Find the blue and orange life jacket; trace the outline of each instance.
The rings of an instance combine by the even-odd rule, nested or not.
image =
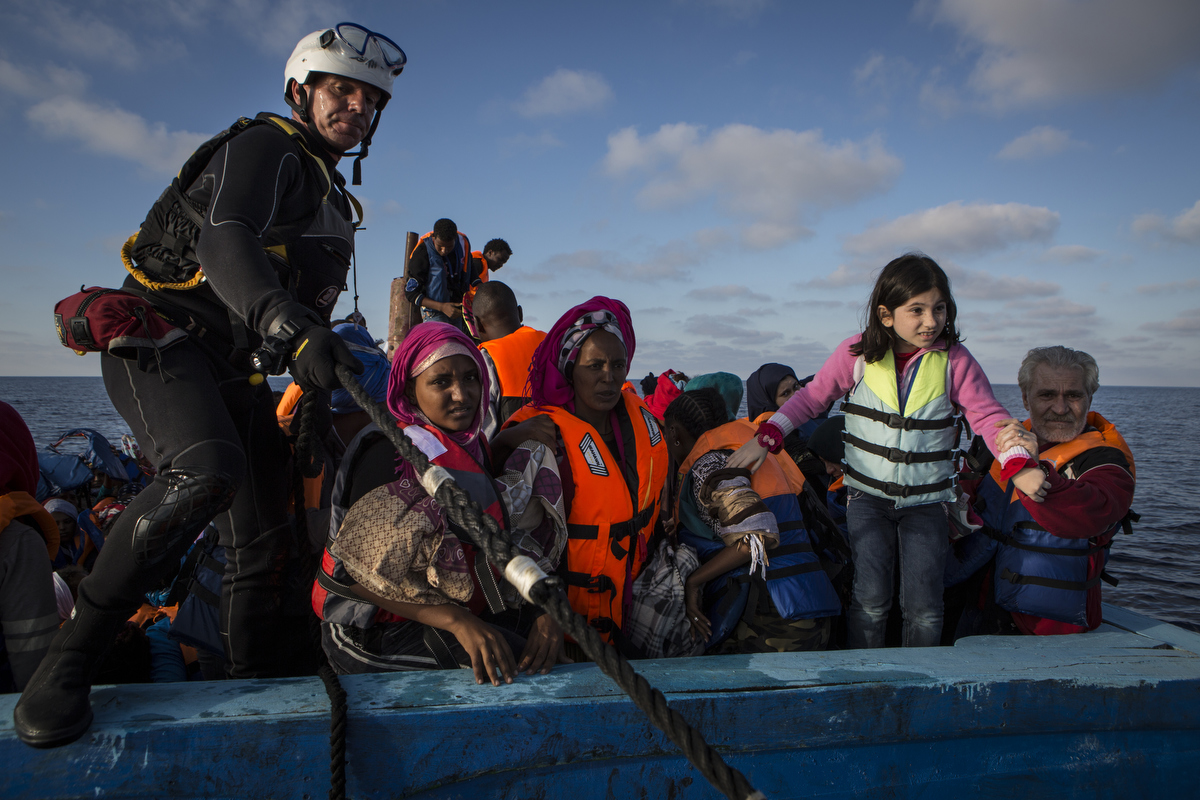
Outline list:
[[[803,474],[789,457],[768,454],[766,461],[751,475],[751,487],[776,518],[780,538],[778,546],[767,552],[769,563],[766,574],[766,585],[776,608],[784,619],[810,619],[838,615],[841,611],[841,603],[823,567],[805,525],[799,497],[806,487]],[[709,582],[705,592],[705,612],[712,624],[712,636],[705,647],[712,648],[730,635],[743,615],[754,611],[749,602],[754,579],[748,566],[741,566]],[[691,466],[702,456],[714,450],[734,450],[755,437],[756,426],[745,419],[739,419],[709,431],[700,436],[678,472],[674,517],[678,523],[684,492],[691,492]],[[691,531],[685,525],[678,528],[680,540],[697,549],[702,562],[709,560],[727,546],[720,540]]]

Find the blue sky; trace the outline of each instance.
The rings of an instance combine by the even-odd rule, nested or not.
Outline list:
[[[510,241],[515,256],[497,277],[513,286],[531,324],[546,330],[566,308],[596,293],[618,297],[632,309],[639,344],[631,372],[728,370],[745,377],[765,360],[789,363],[802,375],[817,369],[837,342],[858,330],[875,271],[907,249],[924,250],[950,273],[966,343],[996,383],[1013,383],[1020,358],[1033,345],[1066,344],[1095,354],[1107,385],[1200,385],[1200,5],[1193,0],[1044,0],[810,3],[760,0],[564,3],[152,0],[82,3],[48,1],[0,7],[5,36],[0,46],[0,184],[0,375],[99,375],[98,357],[78,358],[57,343],[52,306],[82,284],[116,286],[124,279],[117,251],[194,146],[241,115],[284,110],[283,63],[300,36],[343,20],[354,20],[393,37],[410,56],[363,168],[367,228],[358,238],[359,303],[377,337],[385,337],[389,281],[400,273],[405,231],[426,232],[438,217],[453,217],[477,247],[496,235]]]

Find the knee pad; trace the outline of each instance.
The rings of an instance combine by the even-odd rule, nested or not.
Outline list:
[[[193,540],[214,517],[230,508],[237,489],[237,483],[227,474],[193,468],[163,469],[156,479],[166,479],[168,487],[158,505],[141,516],[134,525],[132,544],[135,562],[142,566],[153,566],[163,562],[179,543]]]

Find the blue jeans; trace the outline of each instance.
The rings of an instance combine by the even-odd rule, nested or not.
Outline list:
[[[852,488],[848,491],[847,514],[849,540],[855,569],[852,602],[847,614],[848,642],[850,648],[874,648],[883,646],[887,620],[892,601],[896,560],[899,555],[900,603],[904,618],[903,646],[910,647],[939,645],[943,620],[943,577],[948,546],[948,521],[941,503],[899,508],[891,501]]]

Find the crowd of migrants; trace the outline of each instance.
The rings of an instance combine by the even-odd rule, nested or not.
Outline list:
[[[283,90],[291,114],[244,117],[196,149],[120,251],[127,274],[120,289],[89,287],[55,305],[55,322],[64,347],[98,354],[106,393],[133,433],[117,451],[96,431],[72,431],[63,441],[87,440],[86,453],[39,452],[14,409],[0,404],[0,605],[5,689],[23,691],[13,713],[15,733],[30,746],[54,747],[79,739],[93,721],[89,690],[95,682],[273,677],[314,673],[326,659],[338,673],[467,668],[479,683],[499,684],[585,657],[549,616],[527,603],[439,507],[338,375],[348,369],[432,463],[446,471],[523,554],[560,579],[572,607],[610,644],[633,658],[946,644],[976,633],[1076,633],[1100,625],[1100,578],[1113,534],[1128,518],[1134,483],[1133,458],[1114,425],[1088,410],[1100,378],[1092,357],[1057,345],[1031,350],[1017,375],[1030,420],[1011,420],[961,338],[949,280],[934,260],[914,252],[882,267],[860,333],[839,344],[817,374],[801,379],[785,364],[746,365],[746,417],[740,417],[743,383],[732,373],[648,375],[640,391],[627,380],[637,351],[633,319],[621,300],[599,296],[565,311],[545,333],[525,325],[517,296],[493,276],[514,254],[507,241],[493,238],[478,252],[453,221],[441,218],[404,256],[405,337],[383,350],[358,311],[341,321],[331,315],[349,280],[362,213],[337,165],[352,155],[354,185],[407,56],[385,35],[348,21],[304,36],[285,64]],[[264,380],[287,369],[296,383],[278,399]]]
[[[572,606],[626,655],[633,658],[947,644],[972,633],[1082,633],[1100,624],[1098,583],[1111,537],[1133,498],[1132,458],[1116,431],[1072,393],[1046,424],[1082,428],[1047,440],[1007,418],[977,364],[960,344],[946,275],[929,259],[913,254],[886,266],[871,298],[874,314],[863,333],[842,343],[818,373],[801,379],[785,364],[763,363],[745,381],[747,416],[739,419],[744,382],[732,373],[646,375],[637,388],[627,379],[637,343],[630,314],[622,302],[598,296],[565,312],[547,334],[524,325],[521,305],[508,285],[487,277],[512,255],[507,242],[493,239],[466,292],[409,331],[390,359],[358,314],[332,326],[365,368],[359,380],[433,462],[444,467],[546,572],[563,577]],[[494,685],[584,657],[547,616],[528,606],[428,497],[413,471],[344,388],[329,395],[323,469],[295,494],[292,578],[327,658],[340,673],[465,667]],[[90,431],[88,457],[39,454],[17,413],[4,405],[4,535],[0,542],[0,613],[4,624],[5,690],[21,690],[63,618],[115,520],[155,471],[128,436],[119,449]],[[225,678],[227,672],[218,621],[224,554],[210,525],[117,635],[96,683]],[[1080,385],[1089,402],[1096,365],[1085,353],[1052,347],[1032,351],[1019,378],[1027,406],[1055,388],[1048,376]],[[302,390],[296,383],[277,395],[280,437],[295,445]],[[66,488],[55,482],[63,458],[84,464],[86,479]],[[1054,490],[1105,495],[1046,504]],[[980,436],[959,451],[961,415]],[[1049,527],[1083,510],[1094,515],[1090,524]],[[1023,521],[1040,520],[1039,538],[1017,539]],[[1083,430],[1100,433],[1101,447],[1072,445]],[[299,646],[292,656],[310,666],[315,660]]]

